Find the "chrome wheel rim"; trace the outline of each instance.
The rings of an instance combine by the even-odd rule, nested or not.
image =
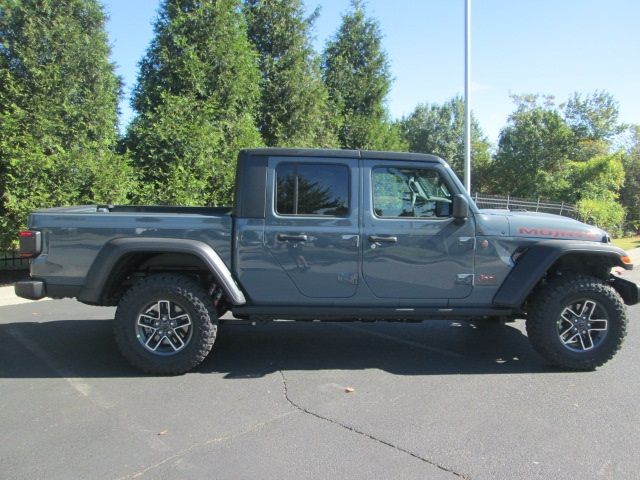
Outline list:
[[[165,356],[177,354],[187,346],[193,334],[193,325],[190,316],[184,307],[177,302],[166,300],[159,300],[145,306],[138,315],[136,323],[136,336],[141,345],[148,351],[156,355]]]
[[[600,345],[604,340],[608,331],[609,319],[605,309],[598,302],[588,299],[581,299],[566,306],[561,313],[557,325],[557,332],[560,340],[564,347],[573,352],[583,352],[592,350]]]

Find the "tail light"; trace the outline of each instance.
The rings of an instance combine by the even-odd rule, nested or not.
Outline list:
[[[19,253],[20,257],[25,258],[32,258],[37,256],[41,253],[42,243],[41,236],[41,232],[37,231],[29,230],[27,231],[21,231],[19,234]]]

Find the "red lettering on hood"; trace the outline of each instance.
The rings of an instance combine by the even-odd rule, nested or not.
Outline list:
[[[600,235],[596,232],[590,231],[555,230],[546,228],[524,227],[520,227],[518,231],[519,234],[530,236],[536,236],[556,238],[581,238],[593,240],[599,239]]]

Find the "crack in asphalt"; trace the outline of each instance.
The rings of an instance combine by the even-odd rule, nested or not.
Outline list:
[[[330,423],[386,446],[394,449],[399,452],[406,454],[422,462],[446,472],[464,480],[471,480],[471,477],[453,470],[445,466],[421,456],[416,453],[406,449],[380,438],[339,421],[312,411],[300,405],[292,400],[289,395],[287,381],[285,376],[282,370],[278,370],[281,376],[283,385],[284,396],[286,400],[292,407],[301,412],[312,416],[316,418]]]
[[[152,470],[176,459],[181,458],[199,448],[235,439],[259,429],[289,415],[295,412],[288,412],[276,416],[264,421],[259,422],[239,431],[221,435],[202,442],[197,442],[153,464],[145,467],[141,470],[135,473],[128,474],[118,478],[118,480],[123,480],[139,478]]]

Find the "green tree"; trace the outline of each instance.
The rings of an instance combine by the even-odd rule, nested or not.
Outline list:
[[[619,110],[618,103],[610,93],[603,91],[597,91],[589,95],[584,95],[577,93],[572,94],[568,101],[563,107],[562,111],[565,120],[573,132],[575,145],[572,154],[572,159],[584,161],[596,155],[608,154],[613,138],[623,132],[626,127],[618,122]]]
[[[515,97],[517,109],[509,118],[509,124],[501,131],[497,153],[491,167],[491,178],[495,180],[495,191],[521,196],[537,196],[576,203],[582,219],[606,229],[615,234],[619,234],[625,214],[625,208],[620,202],[620,193],[625,183],[625,156],[620,152],[611,153],[613,140],[623,128],[618,122],[617,103],[608,93],[597,92],[589,96],[573,95],[565,105],[555,106],[551,98],[534,95]]]
[[[464,100],[460,97],[455,97],[441,105],[435,104],[419,104],[411,114],[401,120],[400,127],[403,135],[411,151],[435,154],[446,160],[459,177],[463,179],[465,150],[464,130],[465,122]],[[472,115],[472,177],[474,190],[485,190],[485,176],[491,160],[490,145],[477,120]]]
[[[24,227],[28,212],[36,208],[75,203],[112,203],[124,201],[132,185],[132,173],[125,157],[116,156],[114,150],[117,139],[117,104],[120,93],[120,83],[109,60],[109,50],[105,28],[105,14],[97,0],[32,0],[12,1],[4,0],[0,10],[0,248],[9,247],[18,229]]]
[[[395,150],[401,150],[406,148],[398,127],[390,122],[385,105],[385,100],[390,90],[392,80],[387,56],[382,47],[382,36],[378,22],[366,15],[362,2],[358,0],[353,0],[351,11],[342,17],[342,22],[336,34],[328,43],[322,59],[323,75],[335,111],[339,120],[338,137],[342,148],[353,148]]]
[[[260,69],[262,75],[260,83],[261,97],[258,122],[264,143],[269,146],[325,147],[337,146],[337,140],[331,122],[332,118],[328,103],[328,94],[322,81],[319,60],[310,44],[310,33],[317,14],[317,10],[309,17],[305,17],[302,0],[246,0],[244,10],[248,25],[249,38],[258,52]]]
[[[155,24],[155,37],[141,62],[138,82],[131,102],[138,115],[129,127],[124,144],[139,170],[143,184],[138,196],[138,201],[180,204],[219,204],[231,202],[236,157],[240,148],[258,146],[262,143],[254,121],[259,97],[257,55],[247,37],[246,25],[238,0],[222,0],[202,2],[198,0],[164,0]]]
[[[542,98],[537,95],[513,96],[517,109],[510,115],[507,126],[500,132],[497,151],[491,167],[492,190],[496,193],[509,194],[522,197],[545,196],[555,197],[556,190],[566,188],[554,181],[554,178],[570,158],[573,146],[573,132],[562,116],[553,105],[551,96]]]
[[[622,159],[625,176],[624,184],[621,190],[620,197],[621,203],[627,208],[627,221],[630,228],[636,231],[640,230],[640,125],[633,125],[629,127],[629,141],[624,151]]]
[[[614,205],[619,199],[619,193],[625,181],[625,173],[623,165],[623,152],[618,153],[598,155],[586,161],[567,161],[554,177],[554,181],[557,185],[554,190],[554,199],[574,203],[581,199],[600,200]]]

